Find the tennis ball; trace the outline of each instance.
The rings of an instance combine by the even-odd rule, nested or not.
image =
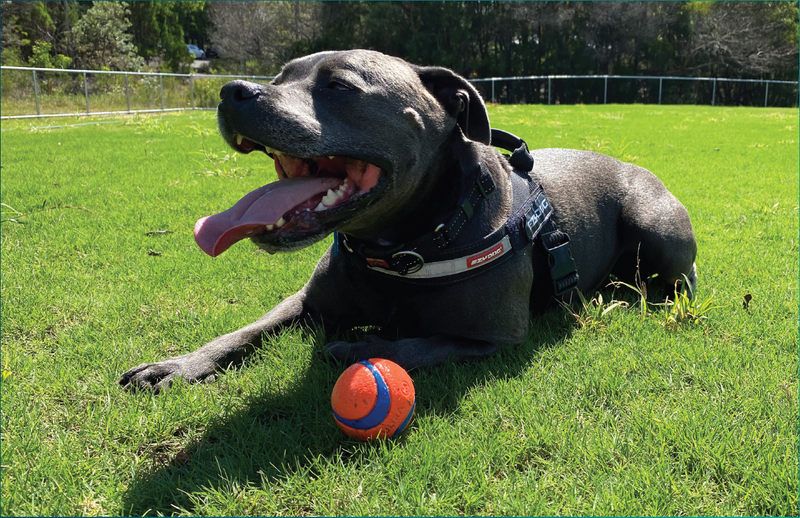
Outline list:
[[[384,359],[368,359],[352,365],[341,374],[332,390],[331,401],[333,415],[336,423],[348,436],[362,440],[391,437],[403,431],[411,420],[415,407],[415,392],[412,380],[404,369],[394,362]]]

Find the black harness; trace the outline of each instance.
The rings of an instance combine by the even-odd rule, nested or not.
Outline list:
[[[485,272],[503,263],[512,256],[539,241],[547,253],[555,296],[560,296],[576,288],[578,281],[578,273],[569,248],[569,235],[559,231],[553,217],[553,210],[541,185],[533,181],[529,174],[533,167],[533,158],[523,140],[507,132],[491,129],[491,144],[513,152],[507,158],[513,169],[511,177],[513,196],[512,212],[504,226],[480,239],[465,246],[455,247],[449,246],[471,220],[481,202],[494,191],[495,185],[491,175],[482,164],[478,164],[479,171],[474,171],[476,178],[469,192],[459,200],[457,209],[447,222],[439,225],[431,232],[407,243],[391,246],[379,246],[336,231],[334,241],[334,255],[342,254],[358,266],[408,282],[429,285],[451,284]]]

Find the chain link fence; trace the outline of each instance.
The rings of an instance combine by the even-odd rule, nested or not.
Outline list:
[[[219,101],[219,93],[222,86],[233,79],[245,79],[253,81],[271,81],[271,76],[254,76],[121,72],[86,70],[64,70],[2,66],[0,70],[0,114],[2,119],[131,113],[138,113],[193,109],[215,109]]]
[[[1,119],[132,113],[195,109],[214,109],[219,101],[219,90],[227,82],[236,78],[262,82],[272,80],[270,76],[213,75],[99,71],[95,70],[66,70],[2,66],[0,70],[0,115]],[[737,106],[798,107],[798,81],[792,81],[654,76],[526,76],[522,77],[471,79],[486,101],[503,104],[632,104],[695,104]]]
[[[722,106],[798,107],[798,81],[714,78],[698,78],[663,76],[558,75],[554,76],[535,76],[475,79],[471,80],[487,101],[503,104],[662,104],[686,104]]]

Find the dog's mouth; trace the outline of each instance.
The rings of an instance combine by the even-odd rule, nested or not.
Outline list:
[[[221,213],[199,219],[194,228],[195,239],[202,250],[214,258],[242,239],[251,238],[258,244],[274,241],[298,241],[310,235],[329,232],[376,196],[385,183],[379,167],[365,160],[348,156],[333,154],[319,157],[303,158],[264,146],[237,134],[233,136],[234,147],[244,154],[258,149],[274,159],[279,180],[250,192],[229,209]]]

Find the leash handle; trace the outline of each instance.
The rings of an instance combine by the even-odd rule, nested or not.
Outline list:
[[[512,154],[509,158],[509,163],[516,169],[526,172],[530,172],[533,168],[534,162],[533,158],[528,149],[526,142],[522,139],[511,133],[497,129],[491,129],[491,145],[510,151]]]

